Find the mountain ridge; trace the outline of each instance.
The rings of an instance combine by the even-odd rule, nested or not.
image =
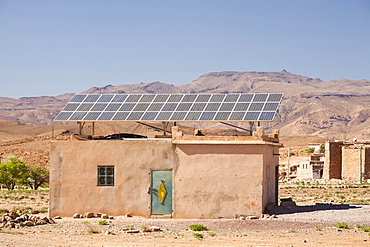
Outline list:
[[[233,71],[211,72],[202,75],[188,84],[177,86],[157,81],[150,83],[124,84],[115,86],[111,85],[100,87],[92,87],[83,92],[91,94],[126,93],[136,94],[155,93],[253,93],[284,93],[284,97],[274,122],[265,124],[266,128],[277,128],[281,130],[281,134],[286,136],[293,135],[315,135],[331,139],[347,139],[351,138],[370,139],[370,132],[367,127],[370,122],[370,81],[364,80],[356,80],[340,79],[324,82],[320,79],[294,74],[283,70],[279,72],[241,72]],[[9,121],[36,125],[51,124],[52,120],[73,95],[73,93],[67,93],[56,96],[24,97],[17,99],[0,96],[0,119]]]

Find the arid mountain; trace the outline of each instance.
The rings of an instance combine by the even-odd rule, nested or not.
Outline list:
[[[284,93],[284,98],[274,122],[262,124],[268,129],[275,128],[281,129],[281,136],[314,135],[331,139],[349,139],[356,138],[360,140],[370,139],[369,121],[370,111],[370,81],[362,80],[351,80],[343,79],[324,82],[317,78],[315,79],[304,76],[296,75],[284,70],[280,72],[235,72],[231,71],[207,73],[190,83],[182,86],[176,86],[159,82],[113,86],[109,85],[100,88],[94,87],[82,93],[215,93],[270,93],[279,92]],[[0,98],[0,119],[20,123],[25,123],[35,125],[43,125],[50,124],[56,115],[73,95],[70,93],[54,97],[26,97],[18,99],[6,98]]]

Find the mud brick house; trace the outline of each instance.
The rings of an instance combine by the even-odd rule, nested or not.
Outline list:
[[[54,141],[51,145],[50,180],[50,203],[49,212],[50,216],[71,216],[75,213],[98,212],[113,215],[123,215],[128,214],[147,217],[163,215],[175,218],[233,218],[237,215],[260,215],[268,205],[277,204],[278,192],[278,158],[280,145],[277,131],[268,136],[264,134],[264,129],[260,127],[249,136],[218,136],[184,135],[177,126],[172,128],[172,135],[155,138],[135,138],[97,139],[92,136],[77,135],[69,141]],[[223,95],[219,94],[209,95],[205,94],[195,95],[75,95],[56,118],[56,121],[77,121],[82,126],[81,122],[118,121],[162,121],[190,121],[272,121],[282,96],[281,94],[239,94]]]
[[[342,141],[337,141],[333,142],[331,141],[326,143],[325,148],[325,154],[324,171],[323,178],[328,179],[342,179],[362,182],[370,179],[370,147],[369,143],[363,143],[359,142],[353,143],[345,143]]]

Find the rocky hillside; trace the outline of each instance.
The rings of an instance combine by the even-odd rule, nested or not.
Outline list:
[[[349,139],[356,138],[360,140],[370,139],[369,121],[370,109],[370,81],[362,80],[350,80],[344,79],[325,82],[321,80],[293,74],[284,70],[280,72],[235,72],[231,71],[207,73],[190,83],[182,86],[176,86],[159,82],[134,84],[114,86],[110,85],[98,88],[93,87],[82,93],[234,93],[247,93],[281,92],[285,95],[274,123],[264,123],[265,128],[280,128],[282,136],[309,135],[314,135],[331,139]],[[16,99],[0,97],[0,119],[20,123],[26,123],[34,125],[43,125],[50,124],[52,120],[73,94],[70,93],[54,97],[27,97]]]

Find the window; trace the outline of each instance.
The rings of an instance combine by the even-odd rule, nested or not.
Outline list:
[[[98,166],[98,186],[114,186],[114,166]]]

